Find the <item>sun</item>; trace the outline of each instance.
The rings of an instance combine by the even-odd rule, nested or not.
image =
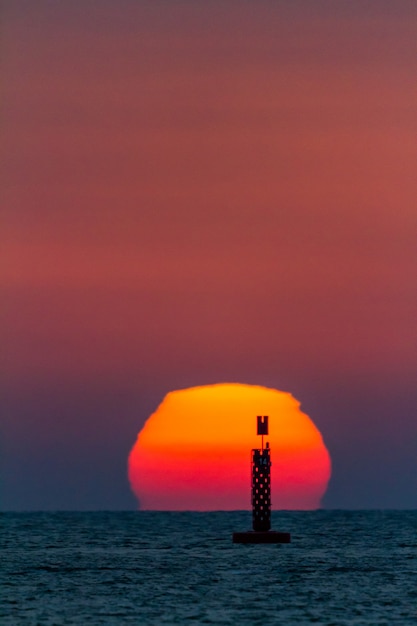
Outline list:
[[[251,449],[259,447],[260,441],[256,434],[256,415],[269,415],[269,440],[272,460],[271,476],[272,508],[277,509],[315,509],[319,507],[331,474],[331,460],[320,433],[310,418],[300,410],[300,403],[289,393],[258,386],[230,383],[189,388],[168,393],[158,408],[148,419],[139,434],[128,458],[128,474],[131,487],[138,500],[141,510],[241,510],[250,508],[250,470]]]

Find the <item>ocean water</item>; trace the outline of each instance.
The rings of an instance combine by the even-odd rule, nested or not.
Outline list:
[[[296,624],[350,625],[417,624],[417,511],[377,512],[318,511],[314,512],[273,512],[273,529],[292,532],[292,543],[288,545],[241,545],[231,543],[232,532],[251,528],[250,512],[177,513],[143,512],[115,513],[3,513],[0,520],[1,528],[0,621],[1,625],[120,624],[160,625],[167,624],[231,624],[235,625]]]

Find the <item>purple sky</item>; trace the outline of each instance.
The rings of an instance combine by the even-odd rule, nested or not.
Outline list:
[[[417,507],[417,220],[415,44],[417,9],[415,1],[177,2],[5,0],[3,11],[4,140],[1,285],[5,304],[1,464],[3,509],[122,509],[136,506],[126,479],[127,455],[143,422],[171,389],[218,382],[255,383],[291,392],[320,429],[333,460],[333,477],[323,505],[330,507]]]

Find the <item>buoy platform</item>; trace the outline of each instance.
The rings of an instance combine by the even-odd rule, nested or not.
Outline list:
[[[266,544],[291,543],[291,537],[290,533],[274,531],[248,531],[246,532],[234,532],[232,536],[233,538],[233,543],[246,543],[259,544],[263,543]]]

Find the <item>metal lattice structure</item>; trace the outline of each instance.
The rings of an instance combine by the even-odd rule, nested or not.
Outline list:
[[[257,544],[264,543],[276,544],[281,543],[290,543],[291,539],[290,533],[274,531],[270,531],[271,525],[271,463],[269,443],[267,441],[265,449],[263,443],[263,439],[264,435],[268,435],[268,416],[257,416],[257,434],[262,437],[260,449],[252,449],[252,487],[251,491],[252,499],[252,508],[253,530],[244,532],[233,532],[233,543],[253,543]]]
[[[268,447],[264,449],[252,449],[252,497],[253,531],[269,531],[271,527],[271,484],[270,469],[271,465],[270,456],[270,449]]]

